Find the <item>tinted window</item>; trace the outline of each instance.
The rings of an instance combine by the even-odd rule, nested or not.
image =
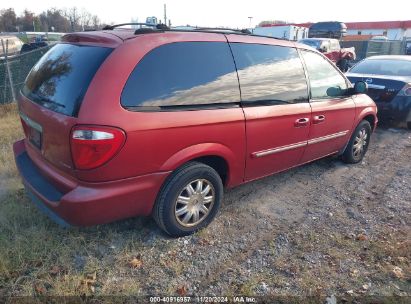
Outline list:
[[[405,60],[399,60],[377,59],[366,59],[353,67],[350,71],[351,73],[370,74],[382,75],[403,76],[411,76],[411,61]]]
[[[317,99],[335,97],[344,95],[346,91],[347,87],[346,82],[344,78],[336,69],[331,63],[326,60],[319,54],[307,51],[302,51],[303,57],[307,68],[308,76],[310,81],[311,97],[313,99]]]
[[[337,22],[322,22],[314,24],[310,27],[310,29],[321,30],[340,30],[344,27],[343,26],[341,23]]]
[[[322,40],[310,39],[303,39],[297,42],[305,44],[316,49],[319,49],[322,43]]]
[[[181,42],[161,46],[148,53],[136,67],[130,76],[123,91],[121,101],[122,105],[126,107],[142,106],[147,107],[159,107],[227,103],[240,101],[238,81],[233,60],[227,43],[219,42]]]
[[[56,112],[71,116],[76,115],[80,104],[95,73],[105,59],[113,49],[100,47],[86,46],[82,46],[67,44],[57,44],[45,54],[29,73],[22,91],[24,95],[33,101]]]
[[[306,79],[301,61],[297,52],[294,48],[267,45],[254,44],[232,43],[231,45],[237,66],[240,83],[242,101],[246,103],[261,103],[274,104],[303,102],[308,100]]]

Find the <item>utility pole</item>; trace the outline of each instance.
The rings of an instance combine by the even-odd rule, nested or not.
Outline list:
[[[253,27],[252,26],[252,21],[253,17],[248,17],[249,19],[249,28]]]
[[[164,4],[164,24],[167,25],[167,11],[166,4]]]

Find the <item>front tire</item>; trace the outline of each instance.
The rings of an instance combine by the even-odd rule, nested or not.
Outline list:
[[[222,181],[218,173],[212,168],[204,164],[196,162],[190,162],[175,171],[167,180],[160,191],[153,210],[153,217],[159,226],[168,234],[174,237],[179,237],[191,234],[198,230],[207,226],[215,217],[220,207],[223,195],[223,186]]]
[[[346,148],[342,156],[342,160],[347,163],[353,164],[358,163],[362,160],[367,151],[369,145],[371,133],[371,127],[368,121],[363,120],[359,124],[354,131]]]

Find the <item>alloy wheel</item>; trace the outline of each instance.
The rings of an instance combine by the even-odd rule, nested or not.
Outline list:
[[[211,182],[205,179],[198,179],[188,183],[183,189],[178,196],[175,203],[174,213],[176,219],[179,224],[185,227],[192,227],[197,225],[203,221],[208,215],[213,207],[215,200],[215,190]]]
[[[368,134],[365,128],[362,128],[358,133],[354,140],[353,149],[353,154],[354,158],[359,159],[363,154],[365,150],[368,140]]]

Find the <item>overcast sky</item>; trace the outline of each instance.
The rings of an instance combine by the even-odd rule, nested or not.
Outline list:
[[[245,1],[225,0],[205,0],[201,1],[191,0],[133,0],[108,1],[98,0],[43,0],[39,1],[15,0],[9,2],[5,0],[1,3],[0,8],[13,7],[18,15],[26,8],[37,13],[52,7],[63,8],[75,6],[79,8],[83,8],[94,14],[98,15],[103,22],[114,23],[130,22],[131,18],[138,18],[139,22],[144,22],[146,17],[155,16],[163,20],[163,4],[167,3],[167,16],[174,25],[224,26],[244,28],[249,26],[249,17],[253,17],[252,22],[253,27],[263,20],[284,20],[289,22],[326,21],[334,20],[346,22],[357,21],[376,21],[407,20],[411,19],[411,3],[407,0],[389,0],[387,4],[382,1],[358,0],[330,0],[326,1],[312,0],[282,0],[278,1],[272,0],[251,0]]]

